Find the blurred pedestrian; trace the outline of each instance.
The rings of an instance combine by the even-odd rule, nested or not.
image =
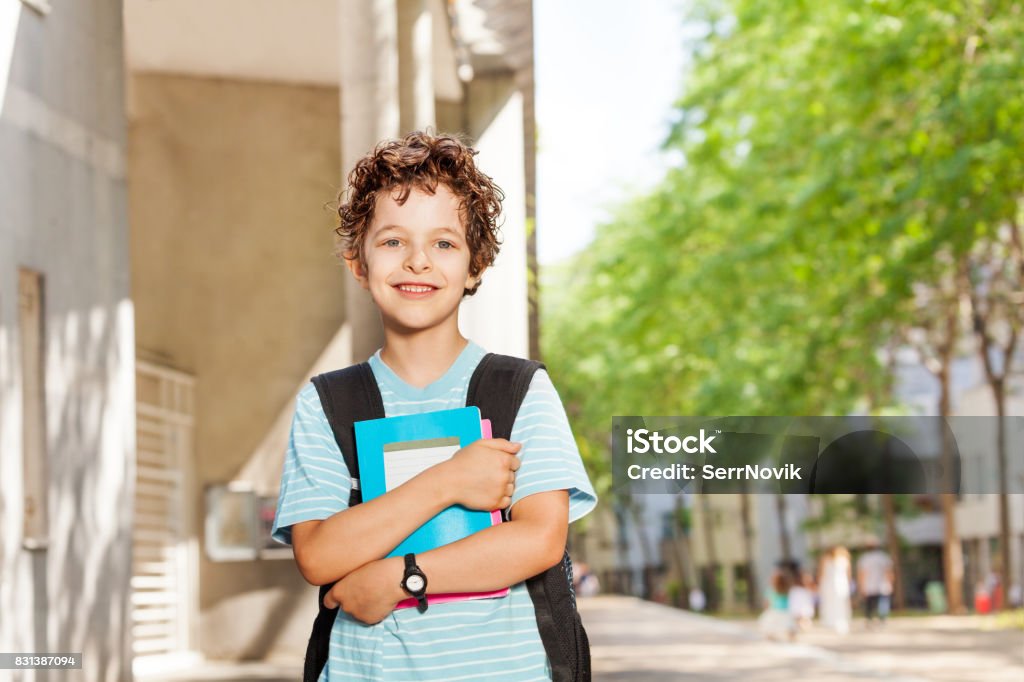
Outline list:
[[[788,593],[788,609],[800,630],[808,630],[812,622],[815,614],[814,581],[810,574],[797,566],[794,571],[796,578]]]
[[[843,546],[834,546],[824,553],[820,561],[818,581],[820,616],[821,624],[840,634],[846,634],[849,630],[851,614],[851,568],[849,552]]]
[[[788,570],[781,568],[774,571],[770,579],[770,584],[765,593],[765,609],[759,618],[758,624],[761,632],[771,639],[794,639],[796,632],[796,623],[789,610],[788,596],[792,585],[792,579]]]
[[[1013,608],[1024,606],[1024,591],[1019,583],[1013,583],[1007,593],[1008,597],[1008,605]]]
[[[884,624],[889,610],[889,602],[893,589],[894,574],[892,561],[888,554],[880,548],[878,539],[872,536],[866,541],[867,551],[860,556],[857,562],[857,583],[858,593],[864,598],[865,617],[870,628],[877,618],[878,625]]]
[[[925,591],[926,601],[929,611],[934,614],[946,613],[947,609],[947,602],[944,582],[940,580],[929,580],[925,586]]]
[[[988,578],[985,584],[988,594],[989,592],[993,610],[1001,610],[1003,606],[1004,597],[1002,584],[999,571],[994,569],[989,572]]]
[[[976,582],[974,589],[974,605],[975,611],[979,614],[987,614],[991,612],[992,608],[992,604],[991,595],[984,580],[980,580]]]
[[[702,612],[706,607],[706,597],[704,591],[697,587],[693,587],[689,592],[688,599],[690,610],[697,612]]]
[[[576,567],[574,574],[575,591],[582,597],[589,597],[594,596],[600,592],[600,584],[597,575],[590,570],[589,565],[585,562],[580,562]]]

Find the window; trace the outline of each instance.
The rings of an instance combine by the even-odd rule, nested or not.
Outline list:
[[[205,535],[207,556],[213,561],[247,561],[259,559],[292,558],[292,550],[270,538],[278,496],[258,495],[249,484],[241,482],[225,483],[206,487],[206,504]]]
[[[22,383],[22,444],[24,513],[23,520],[23,545],[30,549],[45,549],[48,539],[47,461],[45,419],[45,402],[43,372],[44,348],[43,309],[43,279],[41,273],[25,268],[19,268],[18,322]]]

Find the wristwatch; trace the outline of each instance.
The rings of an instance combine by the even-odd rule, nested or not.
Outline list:
[[[427,608],[426,590],[427,584],[427,580],[425,575],[421,569],[416,565],[414,553],[408,553],[404,556],[405,566],[405,570],[401,585],[402,589],[418,601],[418,609],[422,614]]]

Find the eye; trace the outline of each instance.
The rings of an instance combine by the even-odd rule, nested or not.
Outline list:
[[[438,242],[438,247],[443,250],[447,250],[455,248],[455,244],[447,240],[442,240]]]
[[[399,239],[392,238],[386,240],[382,242],[382,246],[389,247],[396,247],[400,245]]]

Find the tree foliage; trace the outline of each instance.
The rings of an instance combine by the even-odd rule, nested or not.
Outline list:
[[[1024,3],[1005,1],[859,0],[805,1],[737,0],[701,3],[688,20],[706,29],[695,45],[667,147],[682,159],[653,191],[623,206],[584,252],[544,280],[542,351],[568,404],[586,459],[599,482],[607,479],[606,450],[612,414],[824,414],[849,412],[886,387],[886,369],[877,352],[916,323],[915,288],[944,280],[960,258],[1007,226],[1020,224],[1024,166]]]

